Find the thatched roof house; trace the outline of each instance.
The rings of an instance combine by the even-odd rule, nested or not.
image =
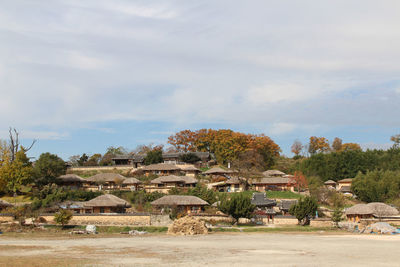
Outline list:
[[[201,170],[197,168],[192,165],[189,165],[181,167],[181,171],[185,173],[186,175],[190,175],[194,176],[202,172],[201,171]]]
[[[58,177],[57,180],[60,182],[66,183],[73,182],[79,182],[81,183],[86,181],[85,179],[75,174],[66,174]]]
[[[268,171],[264,171],[263,174],[266,177],[277,177],[287,175],[283,172],[278,170],[266,170]]]
[[[189,176],[183,176],[169,175],[167,176],[162,176],[155,179],[151,180],[150,184],[162,184],[171,183],[190,184],[197,184],[198,180],[193,177]]]
[[[279,191],[286,191],[284,190],[294,191],[294,184],[292,179],[288,177],[267,177],[263,178],[256,178],[252,180],[252,186],[253,184],[255,190],[261,192],[265,192],[266,190]]]
[[[160,198],[152,202],[151,201],[151,205],[161,207],[175,207],[173,206],[182,207],[182,206],[189,207],[202,207],[208,205],[209,205],[209,203],[195,196],[177,195],[168,195]]]
[[[399,211],[395,208],[388,205],[384,203],[378,202],[371,202],[373,203],[363,204],[358,204],[351,207],[346,210],[345,213],[349,220],[356,221],[358,222],[361,219],[379,218],[386,217],[395,216],[399,215]]]
[[[332,186],[335,187],[337,183],[335,181],[331,180],[326,180],[328,181],[324,182],[324,185],[328,186]]]
[[[203,173],[203,174],[210,175],[222,175],[235,173],[235,171],[222,169],[221,167],[214,167],[204,172]]]
[[[124,185],[134,185],[142,183],[141,181],[135,178],[127,178],[121,183]]]
[[[169,195],[162,197],[150,203],[162,211],[164,207],[172,208],[177,207],[178,211],[179,212],[187,214],[200,213],[204,207],[205,206],[210,204],[199,198],[194,196],[176,195]]]
[[[151,174],[160,175],[168,175],[179,174],[181,170],[181,168],[176,165],[172,164],[161,163],[157,164],[154,164],[148,165],[142,168],[141,171],[143,171],[145,174],[147,176]]]
[[[131,206],[131,204],[124,200],[113,195],[109,194],[105,194],[97,197],[84,203],[84,207],[88,207],[93,209],[93,213],[124,213],[126,208],[132,207]]]
[[[99,173],[88,178],[87,181],[92,182],[103,182],[114,183],[119,180],[121,182],[127,178],[117,173]]]

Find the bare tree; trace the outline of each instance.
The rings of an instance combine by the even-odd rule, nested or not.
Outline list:
[[[10,146],[11,161],[12,163],[15,159],[16,155],[20,148],[21,148],[26,152],[30,150],[36,142],[38,140],[34,139],[32,142],[30,146],[26,148],[21,146],[20,147],[19,138],[19,133],[15,128],[11,128],[10,126],[9,130]]]

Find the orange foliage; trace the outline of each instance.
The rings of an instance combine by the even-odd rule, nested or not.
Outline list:
[[[330,146],[328,141],[325,137],[321,137],[311,136],[309,142],[309,153],[312,154],[318,153],[321,152],[326,152],[330,150]]]
[[[343,144],[342,144],[340,152],[341,151],[357,151],[361,150],[361,148],[359,144],[353,143],[345,143]]]
[[[297,187],[299,193],[300,189],[303,189],[307,188],[308,184],[306,178],[301,171],[296,171],[291,179],[292,184],[296,187]]]

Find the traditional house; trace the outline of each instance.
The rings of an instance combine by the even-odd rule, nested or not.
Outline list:
[[[58,203],[58,207],[62,209],[66,209],[71,211],[76,214],[87,214],[92,213],[92,208],[84,206],[85,202],[77,201],[66,201],[59,204]]]
[[[279,209],[283,216],[284,215],[290,215],[289,212],[289,208],[290,210],[291,206],[297,203],[297,200],[281,200],[281,201],[278,205]]]
[[[337,182],[337,186],[336,189],[340,191],[341,188],[345,186],[348,186],[346,187],[350,188],[352,184],[352,180],[351,178],[348,178],[340,180]]]
[[[123,182],[126,178],[126,177],[116,173],[102,173],[91,176],[87,179],[86,180],[88,184],[86,184],[86,188],[91,191],[104,190],[109,190],[120,189]]]
[[[82,187],[84,183],[88,182],[87,181],[81,177],[75,174],[65,174],[67,175],[62,175],[57,178],[56,181],[60,186],[71,187],[69,188],[77,189]]]
[[[124,190],[136,191],[139,190],[140,186],[142,182],[139,180],[135,178],[127,178],[122,182],[122,186],[121,189]]]
[[[357,204],[344,211],[348,220],[354,222],[359,222],[363,219],[382,219],[390,217],[399,215],[399,211],[395,208],[383,203],[377,202],[374,202],[366,204]]]
[[[234,177],[230,177],[232,178],[229,178],[225,181],[223,181],[211,184],[211,188],[215,191],[220,192],[241,192],[245,191],[245,186],[246,182],[244,178]]]
[[[182,169],[177,166],[172,164],[158,163],[160,164],[153,164],[146,166],[141,169],[147,177],[148,176],[152,174],[155,175],[163,176],[172,175],[176,175],[180,173]]]
[[[257,178],[253,179],[252,184],[254,188],[254,190],[260,192],[264,192],[269,190],[274,191],[294,191],[294,184],[292,179],[287,177],[267,177],[263,178]]]
[[[4,210],[13,206],[13,205],[6,201],[2,200],[0,200],[0,212]]]
[[[201,173],[201,170],[200,170],[192,165],[188,165],[186,166],[182,166],[181,169],[182,172],[185,173],[186,176],[196,176]]]
[[[282,177],[287,174],[285,174],[285,173],[278,170],[266,170],[268,171],[264,171],[263,174],[266,177]]]
[[[203,210],[205,206],[210,204],[205,201],[195,196],[173,195],[168,195],[151,202],[151,205],[162,211],[166,208],[177,208],[180,213],[188,214],[199,213]]]
[[[146,192],[155,192],[168,193],[170,189],[175,188],[186,188],[195,187],[198,182],[194,177],[188,176],[180,176],[171,175],[167,176],[162,176],[157,178],[150,181],[150,185],[146,186],[145,188]]]
[[[332,180],[327,180],[329,181],[324,182],[325,187],[329,188],[330,189],[336,189],[337,182],[336,184],[336,182]]]
[[[131,205],[126,201],[113,195],[109,194],[105,194],[83,203],[83,207],[86,209],[88,208],[90,209],[90,213],[125,213],[127,208],[131,207]]]
[[[226,177],[232,175],[234,175],[236,173],[235,171],[222,169],[221,167],[214,167],[202,173],[205,175],[208,175],[215,179],[221,177]]]
[[[274,211],[273,207],[276,206],[276,201],[267,198],[266,193],[253,193],[252,199],[251,200],[251,204],[255,206],[256,208],[254,212],[255,216],[258,221],[264,222],[264,218],[268,219],[267,220],[267,223],[274,222],[275,211]]]
[[[112,159],[114,165],[121,166],[125,166],[129,165],[135,168],[136,168],[140,167],[144,165],[143,163],[144,161],[145,155],[120,155],[113,158]]]

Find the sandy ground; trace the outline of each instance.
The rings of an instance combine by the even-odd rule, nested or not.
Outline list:
[[[161,266],[263,266],[400,266],[400,236],[353,235],[305,234],[232,233],[223,233],[201,236],[175,236],[159,235],[103,238],[53,239],[30,239],[7,237],[0,237],[0,266]]]

